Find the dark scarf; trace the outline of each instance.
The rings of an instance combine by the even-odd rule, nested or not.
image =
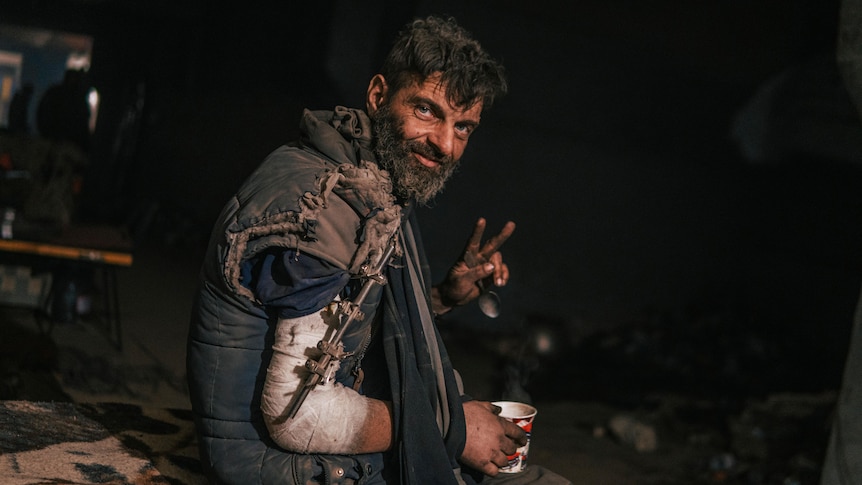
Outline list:
[[[448,471],[458,469],[457,459],[463,450],[466,434],[461,397],[453,369],[444,345],[432,322],[430,326],[431,335],[426,339],[427,322],[423,327],[422,312],[431,310],[424,288],[416,288],[408,267],[408,262],[404,260],[390,266],[387,273],[388,283],[384,288],[382,307],[382,343],[385,353],[393,402],[395,445],[387,464],[387,478],[397,483],[410,484],[458,484],[455,474]],[[428,274],[427,265],[420,241],[416,240],[414,259],[422,265],[420,277]],[[429,341],[439,349],[439,374],[429,349]],[[405,253],[410,252],[409,235],[404,246]],[[438,384],[445,389],[445,401],[441,396]],[[429,287],[427,279],[419,283]],[[468,483],[473,483],[469,477],[462,477]],[[415,228],[413,214],[409,217]],[[411,230],[408,222],[404,230]],[[426,305],[425,311],[419,305]]]

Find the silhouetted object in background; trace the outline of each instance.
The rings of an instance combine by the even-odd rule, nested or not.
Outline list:
[[[33,84],[28,82],[23,85],[14,95],[10,104],[7,127],[10,132],[17,133],[29,133],[29,121],[28,112],[30,103],[34,90]]]
[[[89,101],[90,84],[86,72],[82,70],[67,69],[62,83],[50,86],[40,100],[37,111],[36,120],[39,134],[53,143],[45,161],[34,174],[34,187],[24,207],[25,217],[31,220],[62,225],[70,224],[75,212],[76,199],[83,183],[83,172],[89,161],[91,111]]]
[[[90,141],[89,120],[91,115],[90,106],[88,100],[90,86],[85,71],[71,69],[66,71],[63,82],[49,87],[41,99],[37,111],[37,123],[39,134],[54,141],[67,141],[75,144],[85,153],[89,151]]]

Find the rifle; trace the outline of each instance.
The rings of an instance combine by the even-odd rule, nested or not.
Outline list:
[[[396,249],[396,236],[392,235],[386,249],[374,266],[370,268],[366,265],[361,268],[361,277],[366,280],[353,301],[342,300],[338,302],[336,314],[341,323],[337,331],[327,340],[320,340],[316,347],[323,353],[316,359],[308,359],[304,366],[310,371],[288,411],[285,420],[289,420],[295,417],[299,409],[313,387],[318,384],[325,385],[332,381],[338,368],[338,363],[343,359],[353,354],[353,352],[345,352],[342,339],[349,325],[356,320],[361,320],[365,317],[360,308],[374,286],[382,286],[386,284],[386,279],[382,273]]]

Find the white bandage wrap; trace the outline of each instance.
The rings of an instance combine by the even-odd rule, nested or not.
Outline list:
[[[295,394],[309,373],[304,365],[307,359],[319,355],[316,344],[330,331],[334,331],[337,321],[328,308],[318,313],[292,319],[282,319],[277,323],[272,359],[268,368],[261,401],[261,408],[267,428],[272,439],[280,446],[288,450],[301,453],[316,453],[347,454],[356,453],[361,436],[360,432],[369,418],[369,401],[352,389],[334,382],[324,385],[316,385],[309,393],[294,418],[283,422],[279,418],[284,415]]]

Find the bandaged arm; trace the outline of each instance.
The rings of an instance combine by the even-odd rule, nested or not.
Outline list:
[[[365,397],[357,392],[334,381],[325,385],[316,385],[309,393],[293,419],[287,420],[282,419],[293,399],[309,372],[304,365],[308,357],[316,357],[319,352],[316,347],[332,323],[330,312],[321,311],[300,317],[280,319],[277,323],[272,359],[268,367],[261,400],[261,408],[267,428],[272,439],[280,446],[288,450],[301,453],[349,454],[379,452],[389,449],[392,443],[392,412],[390,403]]]

